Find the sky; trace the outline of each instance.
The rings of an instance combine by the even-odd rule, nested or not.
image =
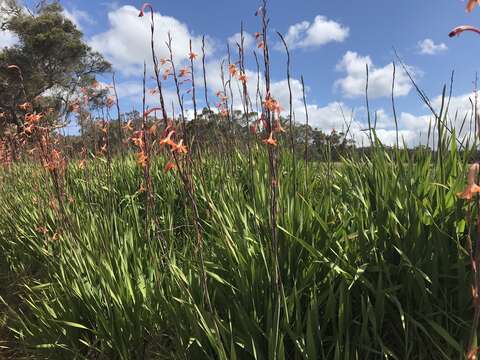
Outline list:
[[[395,98],[401,139],[411,146],[425,142],[432,115],[419,98],[410,81],[398,62],[394,48],[418,84],[431,100],[434,107],[439,109],[442,87],[450,82],[451,72],[455,71],[450,112],[453,118],[458,109],[457,126],[469,110],[480,49],[480,37],[472,33],[465,33],[455,38],[448,38],[449,31],[460,24],[480,25],[480,10],[467,14],[462,0],[409,0],[395,1],[375,0],[357,1],[299,0],[295,1],[271,0],[269,4],[270,29],[269,40],[272,62],[272,96],[278,99],[284,111],[288,113],[288,89],[286,81],[286,56],[276,32],[283,34],[289,46],[292,60],[291,69],[295,122],[305,122],[300,77],[304,76],[310,124],[325,131],[346,129],[343,113],[349,119],[353,110],[355,120],[350,131],[358,142],[364,141],[366,122],[365,95],[366,63],[369,67],[369,96],[371,113],[377,112],[377,134],[384,143],[391,144],[395,141],[395,126],[392,114],[391,95],[393,60],[397,63]],[[253,16],[259,5],[258,1],[185,0],[181,1],[151,1],[155,14],[157,52],[160,58],[168,56],[164,43],[168,32],[172,33],[175,63],[181,68],[189,54],[188,43],[191,38],[195,54],[200,52],[202,34],[206,36],[208,85],[211,104],[216,102],[215,93],[221,89],[220,64],[226,57],[226,43],[234,49],[242,21],[245,28],[248,84],[252,92],[256,86],[256,68],[253,55],[253,49],[260,53],[253,34],[261,29],[260,18]],[[84,34],[85,41],[95,50],[100,52],[111,62],[116,73],[121,108],[125,111],[140,107],[142,88],[142,63],[146,60],[151,75],[151,65],[149,17],[138,18],[143,1],[61,0],[66,16],[74,22]],[[15,38],[9,33],[0,33],[0,47],[15,44]],[[168,103],[176,100],[171,78],[167,83],[166,96]],[[158,106],[157,96],[148,96],[149,107]],[[184,85],[186,108],[192,107]],[[197,61],[196,74],[200,83],[200,62]],[[237,60],[235,49],[232,53],[232,62]],[[203,90],[197,89],[198,97],[203,97]],[[109,77],[103,77],[102,82],[110,82]],[[30,7],[34,1],[24,1]],[[149,80],[149,86],[154,87],[153,81]]]

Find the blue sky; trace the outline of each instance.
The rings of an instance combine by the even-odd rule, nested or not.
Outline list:
[[[396,49],[415,77],[422,89],[437,103],[443,84],[448,82],[451,71],[455,69],[454,98],[452,102],[452,112],[457,109],[464,112],[469,110],[468,99],[473,88],[473,82],[478,66],[477,56],[480,52],[480,37],[473,34],[463,34],[458,38],[448,39],[448,32],[455,26],[465,24],[480,25],[480,10],[467,15],[464,2],[459,0],[403,0],[399,1],[371,0],[322,1],[314,0],[280,1],[270,1],[272,70],[274,96],[285,103],[287,97],[285,79],[285,51],[275,48],[278,41],[275,30],[285,35],[291,47],[293,87],[297,121],[303,121],[304,116],[300,99],[300,74],[305,77],[309,110],[314,125],[327,130],[344,126],[338,112],[341,105],[346,112],[356,108],[356,132],[365,125],[364,97],[363,92],[365,63],[369,63],[371,75],[371,108],[378,111],[378,125],[380,136],[388,144],[394,137],[390,103],[391,63],[395,58],[392,48]],[[114,2],[62,0],[67,15],[78,24],[90,45],[101,52],[112,62],[118,76],[122,108],[137,107],[140,101],[141,61],[150,59],[148,31],[148,18],[138,19],[136,15],[143,1],[118,1]],[[225,48],[229,38],[239,31],[241,20],[250,35],[260,30],[259,19],[253,15],[259,5],[258,1],[231,1],[209,0],[205,1],[152,1],[156,14],[158,46],[160,57],[164,52],[163,40],[168,30],[172,32],[179,67],[187,55],[188,38],[192,38],[197,53],[201,35],[206,34],[208,41],[208,69],[210,94],[214,103],[214,94],[219,86],[219,63],[225,55]],[[406,142],[416,144],[421,133],[425,134],[430,117],[405,75],[398,68],[397,81],[397,109],[401,117],[400,126]],[[253,56],[248,56],[249,86],[254,89],[255,70]],[[255,47],[255,40],[251,40],[249,55]],[[152,96],[150,106],[158,105]]]

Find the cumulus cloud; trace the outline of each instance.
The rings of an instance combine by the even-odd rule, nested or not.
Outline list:
[[[443,43],[435,44],[433,40],[429,38],[426,38],[418,43],[418,47],[421,54],[431,55],[435,55],[439,53],[444,52],[449,49],[445,43]]]
[[[83,30],[83,24],[92,24],[95,22],[92,18],[88,13],[88,12],[76,9],[69,10],[65,8],[64,8],[62,13],[65,17],[66,18],[72,22],[79,30]]]
[[[92,37],[89,42],[92,48],[102,53],[113,64],[114,68],[126,75],[137,75],[141,73],[144,60],[151,66],[150,31],[150,15],[143,18],[138,17],[139,9],[129,5],[125,5],[108,13],[108,19],[110,26],[108,30]],[[165,44],[168,38],[168,32],[172,37],[172,48],[175,63],[180,63],[188,58],[189,50],[189,40],[192,40],[193,51],[197,54],[201,52],[201,37],[192,34],[187,25],[172,17],[163,15],[157,12],[154,16],[156,29],[155,40],[157,55],[160,59],[169,57],[168,49]],[[213,49],[211,41],[207,41],[205,53],[210,54]]]
[[[308,21],[304,21],[290,26],[285,36],[285,40],[290,49],[301,48],[319,47],[331,42],[342,42],[349,36],[349,28],[337,22],[330,20],[323,16],[317,15],[312,23]]]
[[[9,47],[17,43],[18,42],[18,38],[11,32],[9,31],[0,31],[0,49],[4,48],[5,47]]]
[[[393,65],[389,64],[383,67],[378,68],[373,63],[370,56],[362,56],[355,52],[348,51],[336,67],[337,71],[345,72],[346,76],[337,80],[334,85],[335,88],[339,88],[344,96],[348,98],[360,97],[365,95],[366,79],[366,64],[369,68],[369,97],[373,98],[377,98],[391,95],[391,90],[393,74]],[[410,91],[412,86],[406,73],[397,67],[395,86],[395,96],[406,96]]]
[[[246,32],[244,32],[244,49],[249,49],[253,46],[255,42],[255,38],[250,33]],[[240,44],[241,40],[241,33],[237,33],[228,38],[228,42],[235,52],[237,48],[237,44]]]

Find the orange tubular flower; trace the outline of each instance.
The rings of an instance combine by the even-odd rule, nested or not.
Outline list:
[[[467,185],[463,192],[457,193],[457,196],[462,199],[469,200],[471,200],[476,193],[480,193],[480,186],[478,186],[475,182],[479,172],[480,168],[479,163],[474,163],[476,164],[471,165],[468,173],[467,180]]]
[[[197,56],[198,55],[193,52],[190,52],[189,55],[189,59],[192,61],[196,59]]]
[[[28,123],[36,123],[40,121],[43,116],[44,115],[34,113],[30,113],[25,115],[25,121]]]
[[[146,154],[143,151],[137,154],[137,163],[143,167],[146,167],[148,163],[148,158]]]
[[[466,7],[466,11],[471,13],[478,4],[479,6],[480,0],[469,0]]]
[[[229,64],[229,72],[232,77],[236,76],[237,72],[237,66],[234,64]]]
[[[177,145],[176,143],[173,147],[172,145],[172,152],[176,152],[182,154],[182,153],[185,154],[189,153],[187,148],[183,143],[183,139],[181,139]]]
[[[175,163],[174,163],[171,161],[169,161],[165,166],[163,171],[165,172],[163,173],[167,173],[173,169],[177,168],[176,167]]]
[[[19,107],[19,108],[26,111],[27,110],[32,108],[32,104],[28,102],[26,102],[17,106]]]
[[[166,69],[163,73],[163,80],[167,80],[171,73],[172,69],[170,68]]]
[[[258,43],[257,48],[262,49],[265,47],[264,41],[262,41]]]
[[[255,32],[255,38],[258,39],[261,35],[261,33],[259,32]]]
[[[115,104],[115,101],[113,97],[109,96],[106,101],[106,105],[109,109],[110,108]]]
[[[277,146],[277,139],[276,141],[273,137],[273,132],[270,132],[270,134],[269,138],[265,139],[262,141],[263,143],[268,145]]]
[[[134,129],[132,124],[132,120],[129,120],[126,124],[122,126],[122,129],[125,131],[133,131]]]
[[[179,70],[179,77],[185,77],[190,74],[190,70],[187,68],[183,68]]]
[[[35,125],[33,124],[31,124],[25,127],[24,128],[24,133],[28,135],[31,135],[33,132],[35,128]]]
[[[449,33],[449,37],[453,37],[458,36],[462,33],[466,31],[469,31],[474,32],[478,34],[480,34],[480,29],[476,28],[472,26],[467,25],[463,25],[455,28]]]
[[[160,140],[159,144],[162,145],[168,145],[172,147],[176,147],[178,145],[172,140],[171,139],[172,136],[175,132],[175,130],[171,130],[166,137]]]
[[[239,74],[238,80],[242,82],[244,84],[246,84],[247,80],[247,78],[246,74],[242,72],[242,73]]]

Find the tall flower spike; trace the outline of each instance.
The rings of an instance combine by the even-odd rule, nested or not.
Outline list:
[[[474,27],[469,25],[465,25],[454,28],[449,34],[449,37],[453,37],[458,36],[462,33],[466,31],[469,31],[474,32],[478,34],[480,34],[480,29]]]
[[[148,8],[150,9],[153,14],[153,8],[151,4],[149,3],[144,3],[142,7],[138,16],[141,17],[145,16],[144,15],[145,10]]]

